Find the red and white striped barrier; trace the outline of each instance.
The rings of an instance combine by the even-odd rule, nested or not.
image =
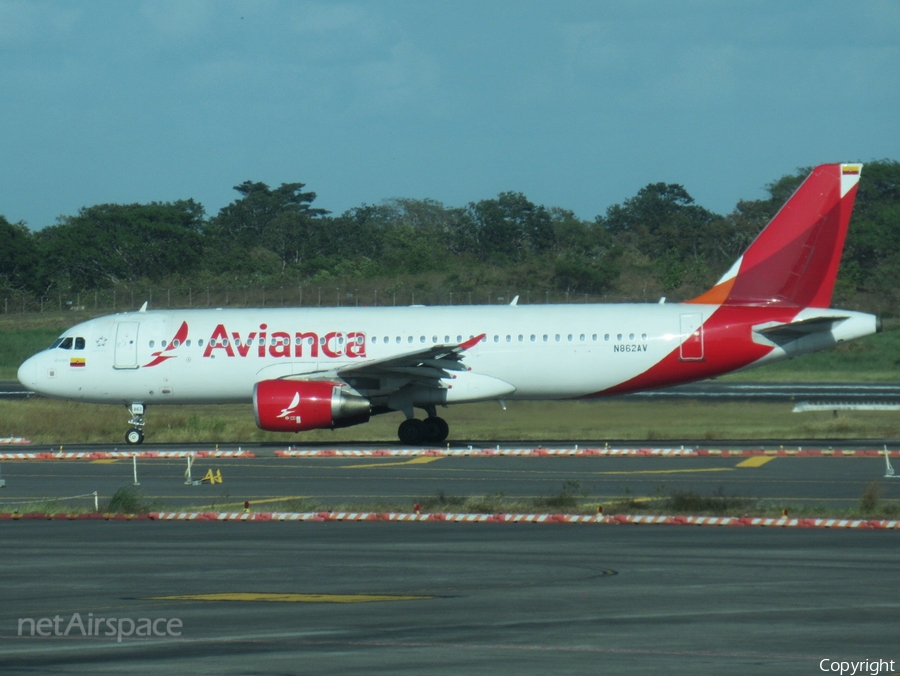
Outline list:
[[[86,452],[37,452],[15,453],[0,453],[0,460],[87,460],[110,459],[133,459],[135,455],[139,459],[183,459],[192,455],[195,459],[212,458],[239,458],[252,459],[257,457],[255,453],[248,451],[240,450],[238,451],[110,451]]]
[[[20,437],[6,437],[4,438],[0,438],[0,445],[26,445],[32,442],[28,439]]]
[[[393,448],[352,450],[348,449],[296,449],[278,450],[273,453],[277,457],[323,458],[332,457],[416,457],[426,456],[449,457],[521,457],[614,456],[658,457],[748,457],[759,456],[782,457],[869,457],[884,456],[884,450],[798,449],[765,450],[761,449],[703,449],[681,448],[511,448],[478,448],[470,447],[461,449]],[[900,457],[900,450],[888,451],[890,457]]]
[[[249,521],[256,522],[307,521],[320,522],[343,521],[392,521],[415,522],[482,523],[519,523],[641,525],[748,526],[771,527],[820,528],[900,529],[900,520],[862,520],[779,517],[775,518],[753,517],[658,516],[646,515],[580,515],[558,514],[501,514],[362,512],[249,512],[158,512],[149,514],[151,519],[162,521],[186,520],[193,521]]]
[[[136,515],[91,513],[87,514],[0,513],[0,521],[17,520],[103,520],[126,521],[134,520],[179,521],[286,522],[431,522],[458,523],[503,523],[633,525],[732,526],[779,527],[783,528],[900,529],[900,520],[882,520],[807,518],[728,517],[647,515],[580,515],[558,514],[503,514],[364,512],[156,512]]]

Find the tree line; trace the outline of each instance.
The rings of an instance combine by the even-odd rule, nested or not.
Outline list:
[[[425,291],[438,288],[463,295],[494,288],[584,295],[607,300],[654,300],[661,294],[678,301],[703,292],[731,265],[808,174],[808,167],[767,184],[765,199],[739,201],[732,212],[721,216],[697,204],[681,184],[652,183],[592,220],[579,219],[571,210],[535,204],[520,192],[509,192],[457,208],[429,199],[391,199],[377,205],[364,204],[337,215],[313,205],[317,196],[302,183],[284,183],[276,188],[249,180],[235,187],[239,197],[210,217],[196,200],[88,206],[37,232],[0,216],[0,294],[30,294],[36,297],[58,297],[143,283],[204,286],[267,287],[332,284],[396,288],[402,284]],[[900,272],[900,162],[881,160],[868,163],[863,172],[836,293],[843,302],[883,310],[895,300],[896,273]]]

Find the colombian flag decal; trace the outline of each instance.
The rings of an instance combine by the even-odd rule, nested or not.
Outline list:
[[[76,368],[77,367],[86,367],[86,358],[80,358],[74,357],[76,358],[70,358],[70,367]]]
[[[860,172],[860,166],[856,165],[844,165],[842,168],[842,175],[858,175]]]

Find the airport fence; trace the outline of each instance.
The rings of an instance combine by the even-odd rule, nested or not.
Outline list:
[[[0,302],[0,311],[5,315],[72,311],[94,313],[108,313],[138,310],[145,301],[151,309],[275,307],[401,306],[414,305],[508,305],[517,295],[519,304],[546,304],[610,302],[610,297],[569,291],[502,288],[487,288],[470,291],[459,291],[407,288],[396,285],[378,288],[359,285],[290,285],[245,287],[211,286],[162,286],[121,284],[110,288],[75,291],[59,291],[42,295],[18,291],[5,293]]]

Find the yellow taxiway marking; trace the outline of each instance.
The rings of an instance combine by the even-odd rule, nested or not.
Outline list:
[[[427,464],[444,458],[440,456],[420,456],[411,459],[399,462],[377,463],[368,464],[346,465],[340,467],[344,469],[349,468],[373,468],[419,464]]]
[[[298,500],[309,499],[311,496],[283,496],[263,499],[247,499],[250,505],[278,502],[284,502],[292,500]],[[239,502],[217,503],[203,506],[210,510],[228,507],[243,507],[244,501]],[[156,498],[174,497],[172,496],[150,496]],[[182,509],[176,511],[194,511],[190,509]]]
[[[118,462],[118,459],[97,459],[91,461],[91,464],[112,464]]]
[[[589,472],[585,474],[596,475],[631,475],[654,474],[698,473],[703,473],[729,471],[733,471],[734,468],[729,467],[719,468],[685,469],[661,470],[646,470],[624,471]]]
[[[746,468],[752,468],[759,467],[776,458],[773,456],[753,456],[737,464],[737,467]]]
[[[214,593],[210,594],[180,595],[148,597],[148,600],[223,601],[256,602],[322,603],[355,603],[420,600],[434,598],[433,596],[413,595],[359,594],[308,594],[286,593]]]

